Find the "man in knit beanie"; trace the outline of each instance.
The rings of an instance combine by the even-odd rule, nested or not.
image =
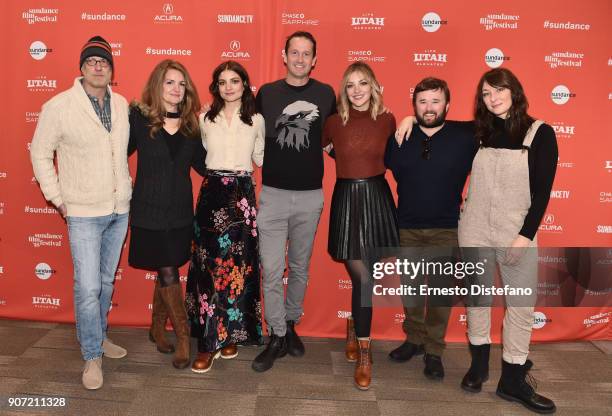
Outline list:
[[[81,48],[79,64],[82,76],[76,78],[72,87],[52,98],[43,105],[31,147],[31,159],[35,176],[46,199],[53,203],[68,225],[69,240],[74,269],[74,295],[77,335],[85,365],[82,377],[84,388],[97,389],[103,385],[102,357],[121,358],[127,354],[126,350],[114,344],[106,337],[108,312],[110,308],[115,274],[126,233],[132,182],[129,173],[127,159],[127,148],[129,136],[128,105],[124,97],[111,91],[110,86],[114,65],[111,46],[101,36],[94,36]],[[53,164],[57,156],[57,170]]]

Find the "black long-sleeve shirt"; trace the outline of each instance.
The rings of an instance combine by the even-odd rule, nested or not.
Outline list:
[[[543,124],[538,128],[528,153],[529,176],[531,199],[531,205],[525,218],[524,223],[519,234],[532,240],[536,234],[548,204],[558,162],[558,150],[556,136],[551,126],[547,124]],[[495,117],[494,122],[494,132],[490,141],[490,147],[494,148],[517,149],[523,149],[522,142],[516,142],[512,140],[505,130],[505,120]]]
[[[198,131],[195,137],[186,137],[179,131],[172,135],[162,129],[151,139],[148,118],[144,116],[139,108],[132,106],[130,112],[130,135],[128,149],[128,156],[138,149],[137,172],[131,203],[130,221],[132,225],[153,230],[167,230],[189,225],[193,220],[193,192],[190,171],[192,167],[203,176],[205,172],[205,151]]]

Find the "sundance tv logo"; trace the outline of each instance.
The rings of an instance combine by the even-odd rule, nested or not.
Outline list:
[[[502,65],[504,61],[508,61],[512,58],[505,56],[501,50],[497,48],[490,48],[485,54],[485,64],[491,68],[497,68]]]
[[[224,24],[252,24],[254,21],[254,15],[247,15],[225,14],[218,14],[217,19],[217,23]]]
[[[564,85],[556,85],[551,92],[551,98],[554,103],[558,105],[563,105],[567,103],[572,98],[576,97],[575,93],[570,92],[569,88]]]
[[[382,30],[385,24],[385,17],[375,17],[373,13],[365,13],[359,17],[351,17],[351,27],[356,30]]]
[[[176,24],[183,23],[183,16],[178,14],[174,14],[174,7],[173,3],[165,3],[162,7],[162,14],[156,15],[154,17],[154,22],[162,24]]]
[[[41,41],[34,41],[29,48],[29,53],[31,57],[35,60],[42,60],[46,57],[47,53],[53,52],[52,48],[47,48],[46,44]]]
[[[442,25],[448,24],[448,21],[442,19],[437,13],[433,12],[429,12],[422,17],[421,24],[423,30],[430,33],[438,31]]]
[[[568,190],[551,190],[550,197],[552,199],[569,199],[570,197],[570,191]]]

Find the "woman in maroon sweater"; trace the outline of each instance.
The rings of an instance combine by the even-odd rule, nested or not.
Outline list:
[[[352,321],[348,323],[347,349],[346,354],[348,360],[357,362],[354,376],[356,386],[363,390],[368,389],[371,381],[371,366],[370,333],[372,314],[371,301],[372,287],[368,267],[362,257],[368,248],[399,246],[396,211],[391,192],[385,177],[384,153],[388,139],[395,130],[395,120],[392,114],[384,112],[380,87],[371,68],[366,63],[356,62],[348,67],[344,74],[338,96],[338,113],[328,118],[324,128],[322,147],[332,145],[335,152],[337,180],[334,189],[331,207],[328,252],[335,259],[344,262],[352,282],[352,311],[354,328],[352,332]]]

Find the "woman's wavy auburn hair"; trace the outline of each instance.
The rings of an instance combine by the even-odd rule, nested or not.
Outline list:
[[[163,90],[163,85],[167,72],[172,69],[178,71],[183,75],[185,82],[185,92],[183,100],[178,105],[178,111],[180,114],[180,124],[179,131],[187,137],[199,137],[199,131],[198,116],[201,106],[196,87],[191,78],[186,68],[180,62],[168,59],[160,62],[151,73],[142,93],[142,103],[149,108],[148,115],[151,125],[151,131],[150,136],[154,137],[157,132],[163,127],[166,110],[164,106],[162,98]]]

